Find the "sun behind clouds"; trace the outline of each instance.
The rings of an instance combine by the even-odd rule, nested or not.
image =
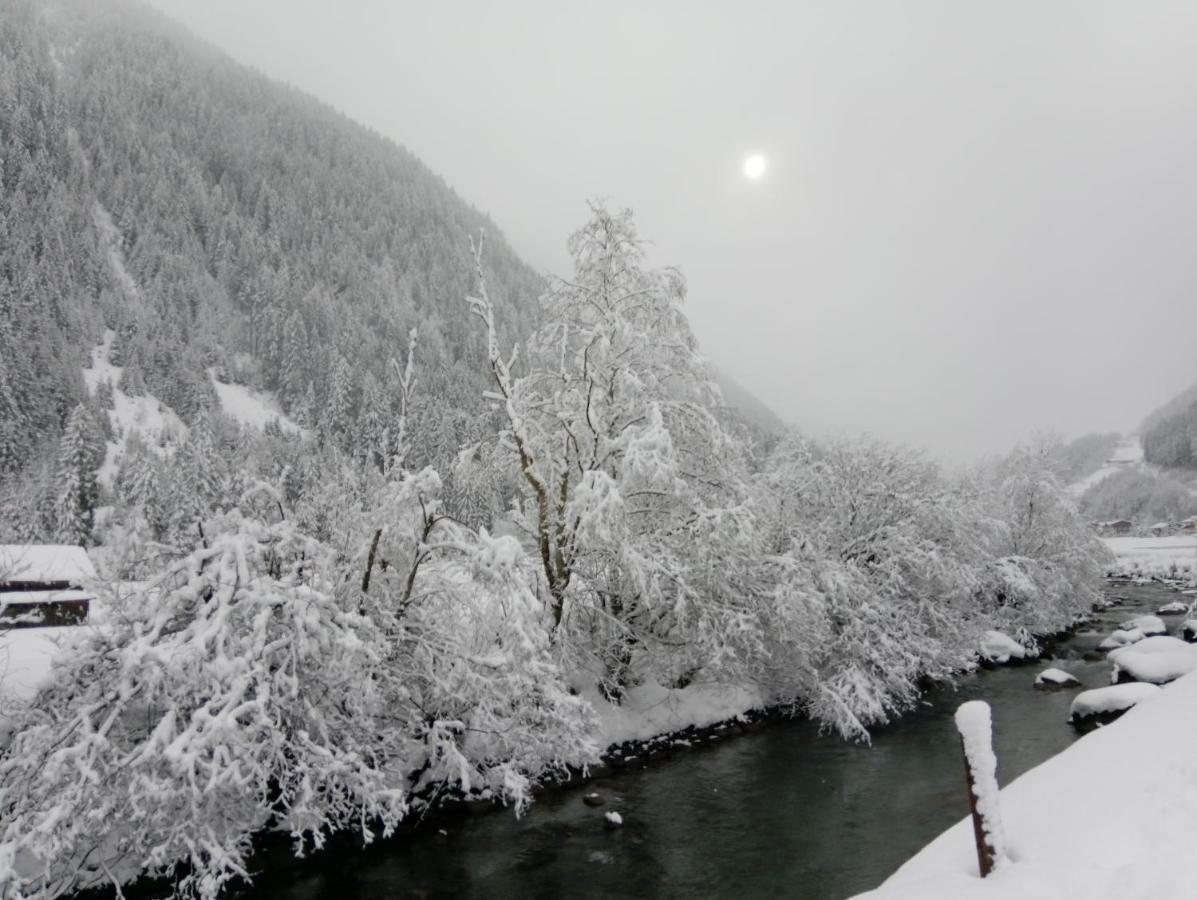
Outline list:
[[[744,175],[750,179],[756,180],[763,176],[767,168],[767,160],[762,154],[751,154],[745,160],[743,164],[743,169]]]

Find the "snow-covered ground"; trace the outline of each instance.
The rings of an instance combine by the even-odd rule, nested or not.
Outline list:
[[[1148,696],[1116,722],[1089,734],[1065,751],[1007,785],[1000,794],[1008,861],[986,879],[979,879],[971,820],[963,819],[912,858],[878,889],[860,896],[872,900],[959,900],[1005,898],[1056,900],[1072,897],[1094,900],[1189,900],[1197,895],[1192,854],[1197,841],[1197,677],[1196,672],[1162,689],[1146,688]]]
[[[14,706],[32,700],[41,684],[46,681],[54,658],[61,650],[63,644],[71,641],[83,633],[84,629],[76,626],[0,629],[0,747],[7,746],[11,735],[11,712]]]
[[[1091,474],[1069,486],[1068,491],[1078,498],[1090,488],[1117,472],[1130,468],[1142,467],[1144,458],[1143,450],[1139,436],[1133,435],[1117,443],[1113,453],[1103,466]]]
[[[734,718],[752,709],[764,706],[766,701],[760,692],[745,687],[693,684],[683,689],[667,689],[653,681],[629,690],[622,705],[616,706],[606,701],[594,691],[583,692],[599,716],[600,724],[597,738],[600,746],[609,746],[631,740],[646,740],[659,735],[681,730],[691,725],[703,727]]]
[[[242,385],[223,382],[216,378],[213,370],[209,370],[208,375],[220,402],[222,411],[240,424],[260,430],[270,421],[276,420],[284,431],[295,434],[305,434],[304,430],[286,415],[279,406],[274,396]]]
[[[1193,577],[1197,576],[1197,535],[1177,535],[1168,537],[1112,537],[1103,539],[1116,558],[1116,569],[1120,574],[1165,577],[1175,575]]]
[[[107,442],[104,460],[97,475],[99,482],[111,487],[117,471],[126,436],[132,431],[140,432],[147,446],[162,450],[181,441],[187,435],[187,427],[173,410],[151,394],[132,396],[125,393],[120,386],[124,368],[111,364],[109,356],[115,333],[110,330],[105,333],[104,341],[91,351],[90,366],[83,369],[83,378],[89,392],[95,394],[100,384],[106,381],[112,385],[114,408],[108,411],[115,438]]]
[[[1173,637],[1145,637],[1136,627],[1134,640],[1109,655],[1115,671],[1135,669],[1157,681],[1183,676],[1163,687],[1137,681],[1083,692],[1074,699],[1071,713],[1080,718],[1130,708],[1120,719],[1087,735],[1068,749],[1015,780],[1001,791],[1001,810],[1008,860],[986,879],[979,878],[971,820],[963,819],[908,861],[877,890],[859,896],[873,900],[969,900],[973,898],[1087,898],[1175,900],[1197,896],[1193,882],[1192,849],[1197,840],[1197,672],[1192,671],[1197,648]],[[1105,539],[1124,567],[1133,562],[1142,573],[1167,574],[1176,564],[1197,566],[1197,537]],[[1148,616],[1124,624],[1153,624]]]

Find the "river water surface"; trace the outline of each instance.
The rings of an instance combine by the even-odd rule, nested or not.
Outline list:
[[[968,813],[962,759],[951,716],[960,702],[981,698],[992,704],[1000,783],[1006,783],[1071,744],[1078,736],[1066,720],[1075,691],[1039,692],[1031,687],[1037,673],[1051,664],[1068,670],[1088,688],[1109,684],[1109,663],[1081,658],[1123,619],[1153,610],[1176,596],[1163,585],[1111,587],[1128,601],[1098,615],[1090,626],[1055,648],[1055,659],[979,672],[961,679],[956,688],[936,688],[926,694],[922,705],[895,724],[874,732],[871,746],[849,744],[805,721],[784,722],[634,770],[541,797],[523,819],[499,812],[447,821],[444,835],[434,830],[385,842],[364,851],[321,853],[301,865],[259,874],[245,898],[365,900],[371,898],[793,897],[837,900],[874,887],[935,836]],[[582,803],[584,792],[599,791],[607,805],[596,809]],[[625,827],[607,831],[604,811],[618,810]],[[1164,619],[1174,632],[1179,621]]]

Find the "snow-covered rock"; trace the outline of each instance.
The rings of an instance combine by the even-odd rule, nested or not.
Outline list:
[[[1184,622],[1182,626],[1182,634],[1184,641],[1192,643],[1197,642],[1197,619],[1189,619]]]
[[[1075,697],[1070,708],[1070,720],[1076,722],[1093,716],[1124,712],[1160,690],[1157,685],[1137,682],[1117,685],[1085,691]]]
[[[1058,668],[1049,668],[1039,673],[1033,685],[1040,690],[1050,690],[1063,688],[1080,687],[1080,682],[1073,675]]]
[[[1123,630],[1140,630],[1145,636],[1162,635],[1167,633],[1166,625],[1158,616],[1150,615],[1143,615],[1125,621],[1118,626]]]
[[[1098,645],[1098,649],[1103,650],[1111,650],[1120,648],[1143,640],[1146,636],[1142,631],[1136,628],[1136,629],[1125,630],[1119,629],[1115,631]]]
[[[1166,615],[1178,615],[1186,613],[1189,609],[1189,604],[1182,601],[1174,601],[1160,607],[1157,611],[1157,615],[1161,616]]]
[[[1028,655],[1025,647],[1004,633],[994,630],[986,631],[981,642],[980,655],[983,660],[997,664],[1003,664],[1008,662],[1012,659],[1023,659]]]
[[[1197,647],[1178,638],[1167,636],[1154,636],[1135,644],[1112,651],[1108,656],[1114,666],[1111,680],[1115,683],[1126,680],[1159,684],[1170,682],[1197,669]]]
[[[615,829],[622,827],[623,821],[621,814],[616,811],[607,811],[604,816],[606,828]]]

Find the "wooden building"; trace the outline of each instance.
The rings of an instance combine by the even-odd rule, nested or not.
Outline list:
[[[84,586],[96,579],[96,571],[83,547],[64,545],[0,545],[0,628],[58,626],[86,623],[94,595]]]

